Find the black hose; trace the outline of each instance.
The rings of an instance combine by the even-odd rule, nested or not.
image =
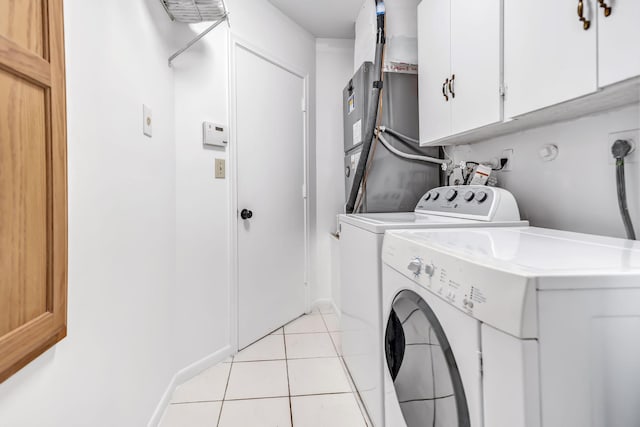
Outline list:
[[[377,39],[375,56],[374,71],[375,80],[372,89],[372,94],[368,108],[366,133],[363,142],[361,154],[355,173],[354,179],[348,200],[345,209],[347,214],[353,213],[360,188],[365,172],[374,138],[374,133],[377,123],[380,98],[380,94],[382,87],[382,69],[383,53],[385,42],[385,33],[384,29],[385,23],[384,0],[375,0],[377,12]]]
[[[616,178],[618,202],[620,211],[628,239],[632,240],[636,240],[636,235],[630,215],[627,202],[625,172],[625,163],[624,159],[631,151],[631,146],[627,141],[619,140],[614,143],[611,151],[616,159]]]

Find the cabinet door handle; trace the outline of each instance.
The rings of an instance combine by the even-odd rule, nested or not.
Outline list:
[[[447,78],[443,84],[442,87],[442,92],[446,102],[450,101],[449,100],[449,96],[447,94],[447,88],[449,83],[449,79]]]
[[[579,19],[583,24],[583,28],[585,31],[589,29],[591,24],[589,20],[584,17],[584,4],[583,0],[579,0],[578,5],[577,11],[578,13]]]
[[[603,9],[605,18],[610,16],[613,8],[606,4],[605,0],[598,0],[599,4],[599,6]]]
[[[452,98],[455,98],[454,86],[455,74],[453,74],[448,84],[448,88]]]

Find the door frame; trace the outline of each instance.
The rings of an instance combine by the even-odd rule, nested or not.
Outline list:
[[[229,42],[228,47],[229,57],[228,64],[229,94],[228,98],[229,118],[230,123],[229,130],[230,141],[228,154],[230,195],[229,212],[229,300],[230,304],[229,327],[229,337],[231,347],[235,353],[239,350],[239,268],[238,235],[238,180],[237,117],[236,55],[236,49],[243,49],[292,74],[303,80],[303,100],[301,100],[301,111],[303,123],[303,185],[301,189],[304,213],[304,260],[305,312],[310,312],[309,268],[310,264],[310,220],[309,197],[309,141],[310,137],[309,126],[309,74],[267,52],[233,33],[229,31]]]

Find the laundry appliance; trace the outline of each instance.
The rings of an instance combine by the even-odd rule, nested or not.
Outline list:
[[[383,307],[385,319],[385,414],[389,427],[421,427],[426,425],[480,427],[627,427],[640,425],[638,394],[640,385],[640,243],[624,240],[529,227],[462,230],[405,230],[387,232],[383,247]]]
[[[340,286],[342,345],[342,356],[375,427],[384,426],[383,387],[383,340],[381,255],[384,232],[393,229],[425,229],[487,227],[508,227],[528,225],[527,221],[521,221],[517,204],[512,194],[503,189],[481,186],[456,186],[437,188],[429,191],[421,197],[413,212],[356,214],[339,216],[340,241]]]

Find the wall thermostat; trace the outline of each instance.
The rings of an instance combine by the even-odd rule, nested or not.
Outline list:
[[[203,144],[207,146],[226,147],[228,144],[228,137],[227,126],[219,124],[208,122],[203,122]]]

